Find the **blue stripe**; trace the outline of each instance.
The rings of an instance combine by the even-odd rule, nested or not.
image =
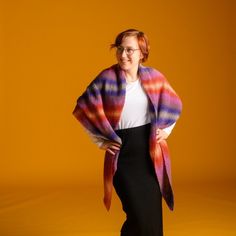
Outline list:
[[[164,126],[168,125],[169,126],[176,122],[176,120],[174,119],[169,118],[167,119],[162,118],[157,120],[156,120],[155,124],[158,126],[160,126],[164,125]]]
[[[119,96],[117,95],[121,96],[120,95],[123,96],[125,95],[126,91],[125,90],[115,91],[109,90],[111,91],[106,91],[106,93],[104,94],[111,96]]]

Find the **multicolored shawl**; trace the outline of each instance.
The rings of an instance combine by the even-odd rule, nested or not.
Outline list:
[[[163,75],[158,71],[152,68],[140,65],[138,71],[141,83],[150,101],[149,107],[151,118],[151,128],[149,141],[150,145],[150,155],[154,165],[156,174],[160,187],[162,195],[170,209],[173,210],[174,204],[174,198],[171,183],[171,169],[167,143],[165,140],[157,144],[156,137],[156,132],[157,128],[165,128],[176,122],[180,115],[182,108],[182,102]],[[72,114],[80,121],[83,126],[93,134],[101,138],[122,144],[120,137],[114,132],[117,128],[124,103],[126,91],[126,81],[124,72],[117,63],[101,72],[89,85],[84,93],[78,98],[76,106]],[[108,211],[110,208],[112,195],[113,181],[113,176],[117,167],[117,161],[119,154],[118,150],[114,156],[106,151],[104,162],[104,196],[103,201]]]

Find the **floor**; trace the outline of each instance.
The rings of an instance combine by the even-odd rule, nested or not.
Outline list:
[[[0,235],[3,236],[100,236],[119,236],[119,231],[125,216],[122,211],[120,203],[114,191],[113,196],[112,207],[108,213],[102,204],[102,186],[78,186],[67,187],[39,187],[35,188],[29,187],[17,187],[13,188],[0,187]],[[170,212],[163,201],[164,219],[164,228],[165,236],[193,236],[197,235],[216,236],[236,236],[236,184],[226,185],[222,184],[211,184],[203,186],[196,184],[174,185],[175,197],[175,210]]]

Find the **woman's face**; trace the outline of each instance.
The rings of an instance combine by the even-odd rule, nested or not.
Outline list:
[[[124,38],[123,39],[121,45],[117,47],[116,56],[118,63],[122,69],[126,71],[130,71],[136,68],[138,68],[140,61],[143,57],[143,56],[139,47],[137,38],[134,36],[128,36]]]

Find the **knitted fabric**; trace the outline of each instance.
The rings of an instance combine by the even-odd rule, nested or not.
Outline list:
[[[139,65],[138,74],[142,85],[149,99],[149,109],[151,120],[151,127],[149,140],[150,148],[150,155],[154,165],[155,171],[160,187],[162,195],[168,206],[172,211],[174,207],[174,198],[171,180],[171,169],[170,160],[167,143],[165,140],[158,143],[156,140],[156,130],[159,128],[163,129],[173,124],[179,118],[182,108],[182,103],[179,97],[162,74],[154,68]],[[120,137],[114,132],[117,128],[125,99],[126,91],[126,81],[124,72],[117,63],[99,73],[93,81],[88,86],[82,95],[78,98],[77,103],[73,111],[73,115],[78,119],[83,126],[93,134],[105,140],[113,141],[122,144]],[[117,160],[119,156],[119,150],[113,155],[106,151],[104,162],[104,196],[103,200],[107,210],[110,209],[112,195],[113,177],[117,168]]]

